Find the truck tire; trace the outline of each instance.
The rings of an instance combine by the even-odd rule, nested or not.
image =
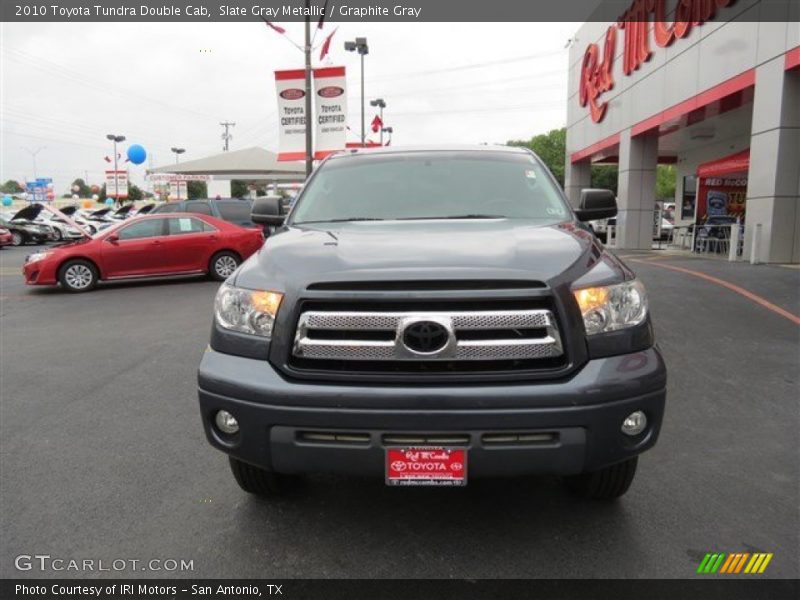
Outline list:
[[[230,467],[236,481],[241,489],[248,493],[263,497],[272,497],[284,494],[294,488],[300,477],[270,472],[229,456]]]
[[[582,497],[597,500],[613,500],[625,494],[629,488],[634,478],[636,472],[638,456],[628,460],[599,470],[565,478],[565,483],[571,491]]]

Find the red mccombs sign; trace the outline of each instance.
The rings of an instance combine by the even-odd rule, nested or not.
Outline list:
[[[622,70],[625,75],[629,75],[652,57],[650,46],[650,24],[652,15],[652,36],[657,46],[666,48],[676,40],[687,37],[694,26],[698,26],[714,18],[717,9],[732,5],[736,0],[677,0],[672,23],[667,21],[667,0],[635,0],[616,23],[609,26],[606,32],[602,56],[598,44],[591,43],[587,47],[582,61],[579,88],[579,104],[583,107],[588,105],[593,122],[600,122],[604,117],[609,103],[600,100],[600,96],[614,87],[613,66],[616,47],[617,30],[622,30],[624,35],[623,59]]]

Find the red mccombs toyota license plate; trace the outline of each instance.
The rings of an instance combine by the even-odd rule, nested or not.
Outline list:
[[[467,452],[464,448],[424,447],[409,447],[405,448],[387,448],[386,455],[386,484],[393,486],[465,486],[467,481]]]

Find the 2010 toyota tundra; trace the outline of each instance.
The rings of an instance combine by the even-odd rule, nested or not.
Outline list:
[[[254,203],[253,220],[277,227],[266,243],[221,286],[216,296],[210,345],[199,368],[199,403],[209,443],[228,454],[234,476],[244,491],[264,495],[277,493],[297,475],[324,472],[376,476],[390,485],[462,486],[472,477],[558,474],[577,493],[606,500],[625,494],[635,475],[638,455],[655,444],[665,408],[666,368],[654,341],[645,288],[631,270],[603,247],[583,222],[616,215],[616,200],[609,190],[582,190],[579,208],[572,209],[551,173],[535,155],[524,148],[485,147],[360,150],[331,156],[316,169],[287,217],[281,216],[279,198],[265,196]]]

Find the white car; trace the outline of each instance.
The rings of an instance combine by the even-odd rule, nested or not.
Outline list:
[[[90,235],[95,233],[100,229],[96,226],[83,217],[82,213],[77,206],[72,205],[61,208],[60,211],[86,230]]]
[[[85,235],[70,225],[64,220],[57,215],[47,210],[42,210],[39,215],[35,220],[35,222],[47,225],[53,229],[57,241],[80,239]]]

